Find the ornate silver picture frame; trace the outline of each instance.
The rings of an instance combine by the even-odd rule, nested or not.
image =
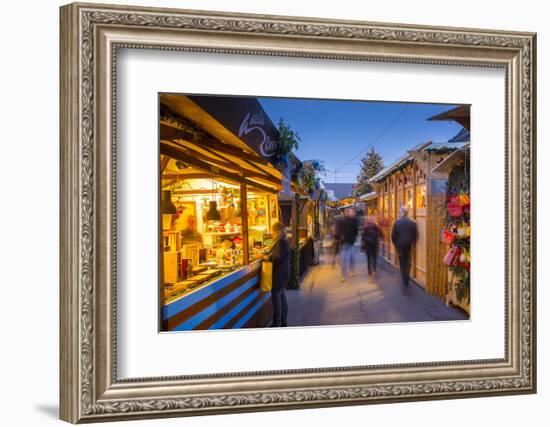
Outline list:
[[[73,4],[61,7],[60,120],[61,149],[60,256],[60,418],[72,423],[331,406],[529,393],[536,392],[536,100],[536,35],[529,33],[270,16],[89,4]],[[275,56],[458,66],[498,67],[505,71],[505,176],[492,178],[506,181],[505,239],[505,284],[504,357],[497,359],[304,369],[170,377],[121,379],[117,376],[116,211],[116,72],[117,50],[123,48]]]

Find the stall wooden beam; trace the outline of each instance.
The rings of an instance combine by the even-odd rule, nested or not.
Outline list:
[[[417,218],[417,180],[416,178],[417,174],[416,170],[417,168],[416,163],[413,163],[411,167],[412,171],[412,217],[416,222]],[[412,269],[414,278],[418,278],[417,268],[417,264],[416,245],[412,255]]]
[[[242,239],[243,261],[243,265],[248,265],[250,256],[249,251],[248,226],[248,222],[247,201],[248,200],[247,193],[247,185],[242,183],[241,182],[240,189],[240,201],[242,224]]]
[[[397,178],[397,174],[393,176],[393,207],[392,205],[393,211],[393,217],[392,228],[395,221],[399,218],[397,195],[397,189],[398,183]],[[398,260],[397,251],[395,247],[393,249],[393,260],[396,265],[398,265]]]
[[[187,154],[196,157],[200,158],[209,163],[216,165],[233,170],[233,171],[242,172],[244,171],[244,169],[235,164],[219,158],[213,157],[200,152],[195,150],[191,147],[185,145],[181,142],[177,140],[162,140],[173,144],[183,151]]]
[[[243,159],[244,162],[258,173],[271,179],[277,179],[272,175],[271,175],[259,166],[257,165],[253,162],[247,159]]]
[[[231,161],[225,160],[219,153],[214,153],[210,150],[199,147],[211,154],[210,156],[206,155],[203,153],[195,150],[190,142],[191,146],[188,146],[173,140],[168,140],[187,154],[191,156],[201,158],[208,163],[229,169],[234,172],[239,173],[241,176],[260,179],[268,183],[277,185],[278,190],[281,185],[281,180],[265,173],[258,173],[250,169],[241,166]]]
[[[228,160],[234,163],[241,162],[238,164],[244,165],[244,169],[246,174],[252,176],[263,177],[266,181],[274,183],[281,183],[281,178],[276,175],[272,174],[270,170],[266,170],[267,166],[261,166],[256,164],[252,161],[248,159],[242,157],[235,154],[226,153],[225,155]]]
[[[208,147],[225,153],[234,155],[244,159],[247,159],[256,163],[267,165],[270,163],[262,158],[251,153],[249,153],[239,148],[219,141],[213,138],[206,138],[198,139],[193,133],[177,128],[165,123],[160,123],[160,139],[172,140],[173,139],[182,139],[198,145]]]
[[[238,170],[244,174],[244,176],[259,178],[266,181],[271,183],[280,184],[281,180],[265,171],[265,170],[254,164],[253,162],[246,159],[242,159],[237,156],[226,153],[226,157],[221,154],[210,148],[201,146],[200,148],[223,160],[228,159],[230,164],[233,164],[239,168]],[[247,167],[243,167],[234,162],[235,157],[240,161]]]
[[[160,165],[160,174],[164,174],[163,173],[167,166],[169,162],[169,157],[165,156],[161,156]]]
[[[195,173],[185,174],[169,173],[167,174],[163,174],[162,179],[167,179],[165,180],[172,179],[178,180],[193,179],[211,179],[215,175],[211,173]],[[261,179],[271,183],[280,185],[280,180],[272,179],[268,179],[264,175],[251,172],[253,173],[245,173],[244,176],[246,178],[252,178]]]
[[[211,173],[203,173],[177,174],[169,173],[167,174],[163,174],[162,179],[168,179],[172,180],[173,179],[177,180],[192,179],[212,179],[215,175]]]
[[[172,191],[172,195],[185,195],[204,194],[208,194],[212,195],[212,190],[204,189],[198,189],[194,190],[182,190]]]
[[[158,316],[158,325],[164,330],[165,325],[162,318],[162,309],[165,304],[165,294],[164,289],[165,285],[164,274],[164,250],[163,227],[163,219],[162,214],[160,211],[158,214],[158,260],[158,269],[157,273],[158,279],[158,299],[160,307],[157,314]],[[159,191],[158,196],[158,206],[161,206],[162,193],[163,192]]]
[[[274,184],[275,187],[280,191],[282,188],[281,180],[263,175],[255,173],[245,172],[242,177],[255,179],[263,181],[269,185],[270,184]]]
[[[167,124],[161,122],[159,127],[160,139],[180,139],[193,141],[194,137],[193,133],[189,132]]]
[[[299,241],[298,230],[298,218],[299,218],[298,214],[298,210],[299,196],[297,192],[291,205],[291,231],[292,235],[291,244],[294,249]]]
[[[226,178],[240,184],[246,184],[261,190],[274,194],[278,193],[277,189],[260,184],[245,178],[237,174],[217,166],[191,156],[178,148],[162,143],[161,144],[160,150],[162,155],[163,154],[182,161],[198,168]]]

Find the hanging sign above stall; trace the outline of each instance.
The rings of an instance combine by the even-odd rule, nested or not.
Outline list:
[[[187,97],[190,99],[207,113],[214,118],[227,129],[238,137],[263,158],[273,164],[277,164],[279,149],[279,136],[278,131],[266,113],[257,99],[252,97],[235,97],[191,95]]]

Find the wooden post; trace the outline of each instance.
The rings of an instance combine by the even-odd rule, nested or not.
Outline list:
[[[243,265],[248,265],[250,256],[249,251],[248,226],[247,198],[247,188],[246,184],[242,183],[240,185],[240,202],[241,212],[242,234]]]
[[[291,277],[289,283],[289,287],[295,289],[299,289],[300,267],[300,258],[299,237],[298,233],[299,223],[299,194],[295,193],[294,199],[291,208],[292,249],[291,253],[293,253],[291,264]]]
[[[416,217],[417,202],[417,178],[416,174],[417,162],[413,160],[412,169],[412,217],[416,222],[417,216]],[[412,256],[412,265],[413,277],[417,279],[417,265],[416,244]]]
[[[393,198],[394,203],[393,204],[393,216],[394,220],[393,222],[394,224],[396,220],[397,221],[399,213],[397,205],[398,205],[397,194],[397,185],[398,187],[397,179],[397,175],[396,173],[393,177],[394,181],[393,190],[394,195]],[[398,265],[398,260],[397,251],[395,247],[394,248],[394,260],[393,260],[396,265]],[[392,226],[393,228],[393,223]]]
[[[404,169],[404,170],[401,176],[402,176],[402,192],[401,201],[402,205],[406,205],[406,187],[405,182],[407,174],[406,173],[406,169]]]
[[[165,169],[167,166],[170,159],[168,156],[163,156],[161,155],[160,163],[160,167],[159,167],[161,176],[163,174]]]
[[[169,158],[160,156],[159,159],[159,168],[158,187],[159,191],[158,196],[158,252],[158,284],[159,298],[158,323],[160,331],[166,331],[166,325],[163,321],[162,316],[162,310],[165,304],[165,294],[164,289],[165,285],[164,280],[164,248],[163,225],[163,220],[161,208],[162,198],[162,173],[168,162]]]
[[[386,231],[384,238],[385,240],[384,249],[385,256],[389,261],[390,257],[391,231],[390,217],[389,202],[389,194],[387,190],[387,176],[384,180],[383,187],[384,188],[383,193],[384,198],[383,201],[383,209],[384,227]]]
[[[293,201],[291,207],[291,231],[292,237],[291,241],[292,247],[296,247],[299,241],[298,236],[298,209],[299,197],[298,193],[296,193]]]
[[[390,220],[389,199],[389,195],[387,187],[387,176],[384,183],[384,199],[383,204],[384,220],[385,228],[387,232],[385,236],[385,256],[389,261],[390,257],[391,231]]]

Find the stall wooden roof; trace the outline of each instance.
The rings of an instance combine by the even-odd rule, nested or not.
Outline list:
[[[458,123],[468,130],[470,129],[470,105],[460,105],[460,106],[450,109],[439,114],[433,116],[427,119],[429,121],[454,121]]]
[[[462,161],[469,155],[469,151],[470,147],[469,144],[464,144],[461,148],[454,151],[449,155],[445,158],[432,169],[432,173],[435,174],[439,173],[448,174],[454,166],[458,163]]]
[[[272,165],[226,128],[187,97],[182,95],[162,94],[160,98],[161,108],[170,113],[161,117],[159,128],[161,163],[161,170],[163,174],[162,187],[169,186],[182,179],[203,178],[211,179],[215,177],[223,181],[237,184],[244,183],[258,189],[275,193],[281,190],[281,173]]]
[[[425,143],[421,143],[416,146],[411,150],[407,151],[404,155],[400,157],[388,166],[381,170],[368,181],[372,182],[379,182],[394,171],[406,163],[413,160],[411,152],[424,149],[433,142],[427,142]]]

